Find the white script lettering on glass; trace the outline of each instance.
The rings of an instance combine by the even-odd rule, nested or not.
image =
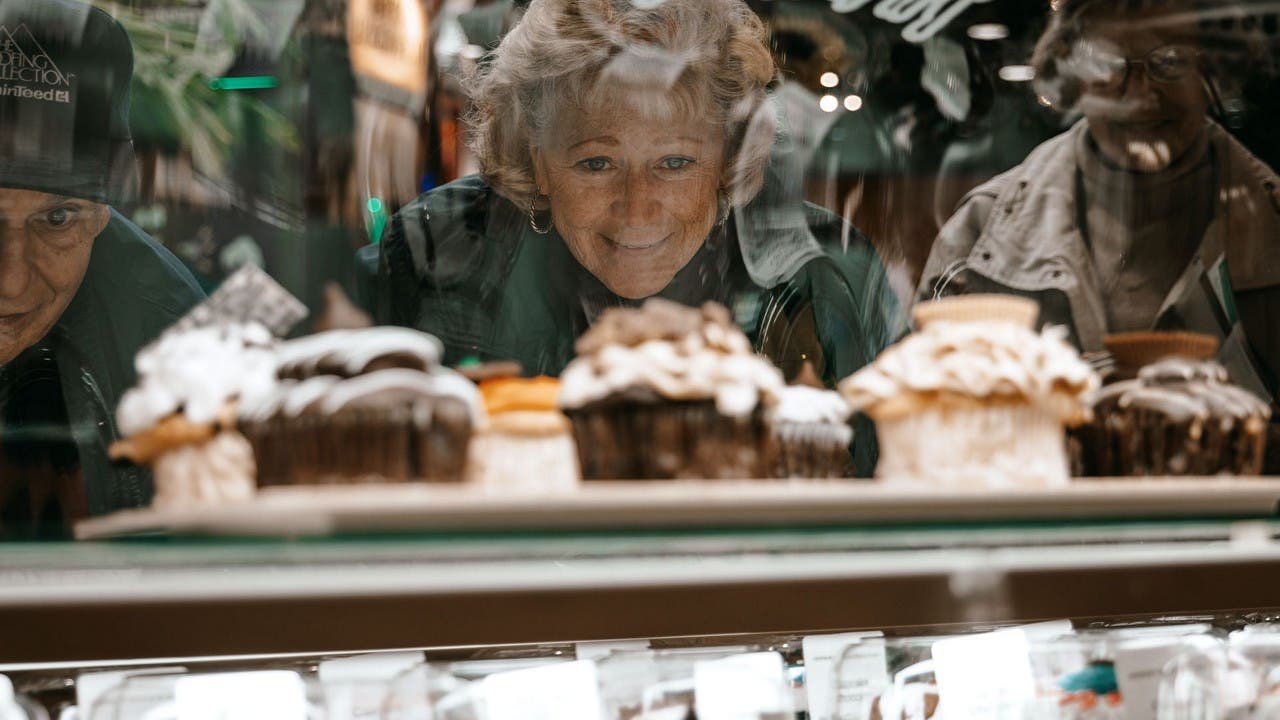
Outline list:
[[[902,33],[903,38],[910,42],[921,43],[932,37],[971,6],[986,3],[992,0],[879,0],[872,12],[875,16],[888,22],[906,25]],[[836,12],[845,13],[857,11],[871,4],[875,0],[831,0],[831,8]]]

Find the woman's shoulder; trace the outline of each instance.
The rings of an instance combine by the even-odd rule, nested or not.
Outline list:
[[[501,197],[480,176],[467,176],[426,192],[398,211],[388,224],[383,240],[384,252],[394,254],[411,263],[419,276],[429,277],[438,282],[456,281],[481,271],[478,266],[502,254],[493,252],[518,241],[521,217],[512,204]]]
[[[864,272],[883,269],[878,254],[870,240],[855,226],[839,215],[824,207],[806,201],[805,206],[805,219],[809,230],[822,252],[822,256],[814,259],[832,262],[840,266]]]
[[[865,317],[875,316],[878,325],[891,326],[898,313],[898,302],[889,285],[885,266],[875,246],[859,229],[834,212],[812,203],[805,203],[805,212],[808,225],[823,254],[809,261],[803,269],[809,280],[814,285],[813,292],[843,304],[847,303]]]

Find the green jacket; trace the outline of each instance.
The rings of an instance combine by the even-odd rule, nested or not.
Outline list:
[[[598,308],[632,303],[612,295],[579,265],[556,233],[534,234],[523,213],[476,177],[467,177],[424,194],[393,217],[382,241],[376,309],[380,322],[415,327],[442,339],[449,364],[473,357],[482,360],[518,360],[529,374],[558,375],[574,355],[573,344]],[[777,210],[755,208],[737,213],[660,295],[693,305],[712,299],[727,305],[758,351],[768,356],[791,378],[807,359],[829,386],[871,361],[899,331],[899,311],[875,251],[864,237],[831,213],[811,205]],[[873,443],[856,441],[859,471],[869,473]],[[752,232],[738,231],[749,222]]]
[[[138,351],[205,297],[192,276],[174,256],[114,210],[109,223],[95,241],[86,276],[75,297],[47,337],[0,370],[0,403],[3,407],[3,451],[0,455],[0,507],[4,510],[5,532],[26,534],[23,520],[29,520],[39,533],[57,532],[59,521],[84,513],[95,515],[149,503],[152,490],[149,475],[141,469],[110,464],[105,448],[119,436],[114,415],[120,395],[137,381],[133,360]],[[64,489],[79,497],[58,497],[63,517],[50,516],[48,503],[39,502],[39,483],[50,463],[56,475],[64,476]]]

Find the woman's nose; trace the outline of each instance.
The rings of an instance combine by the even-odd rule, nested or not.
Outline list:
[[[18,298],[26,292],[31,280],[31,268],[26,251],[26,241],[21,232],[0,225],[0,299],[9,299]]]
[[[650,224],[657,215],[661,204],[656,197],[649,177],[645,171],[632,171],[627,174],[621,200],[622,210],[627,226],[640,227]]]

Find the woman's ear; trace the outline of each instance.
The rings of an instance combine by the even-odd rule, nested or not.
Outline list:
[[[540,196],[548,195],[549,191],[549,184],[546,170],[543,161],[544,157],[540,146],[531,144],[529,149],[533,170],[535,187],[536,193]]]

